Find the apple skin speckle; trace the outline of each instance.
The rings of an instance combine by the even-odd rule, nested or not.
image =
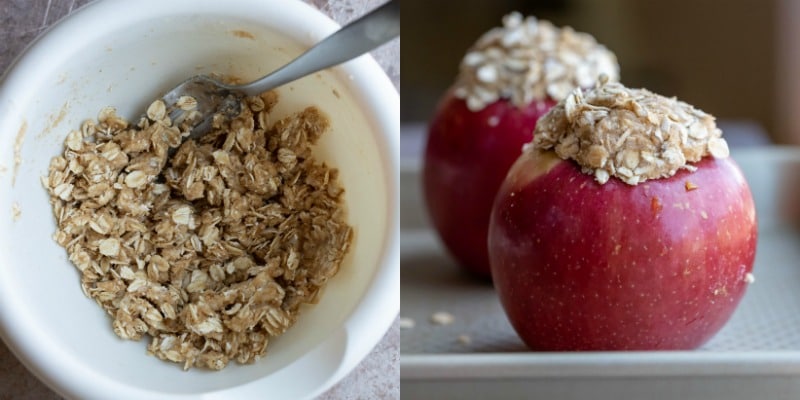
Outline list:
[[[503,307],[517,332],[532,350],[657,350],[697,348],[713,336],[727,321],[743,296],[755,257],[757,232],[755,211],[751,193],[740,171],[731,158],[715,159],[708,157],[695,164],[697,172],[679,171],[674,177],[647,181],[633,187],[613,178],[601,186],[571,161],[559,160],[543,170],[543,156],[527,152],[514,164],[497,196],[490,223],[489,248],[493,279]],[[696,189],[687,192],[685,182],[690,178]],[[679,203],[682,207],[663,206]]]
[[[555,104],[553,100],[535,101],[525,108],[517,108],[505,100],[498,101],[477,112],[469,111],[464,100],[456,98],[451,91],[444,96],[430,124],[423,166],[423,189],[428,212],[433,225],[448,251],[464,269],[484,279],[491,279],[487,247],[488,226],[493,200],[508,170],[521,153],[523,145],[531,141],[537,120]]]

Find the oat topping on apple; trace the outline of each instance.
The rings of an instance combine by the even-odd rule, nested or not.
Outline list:
[[[603,73],[612,80],[618,79],[619,69],[615,56],[588,34],[576,32],[570,28],[558,28],[545,21],[512,12],[503,19],[503,26],[492,29],[479,38],[462,60],[459,74],[452,88],[444,95],[431,122],[424,160],[424,188],[427,206],[434,226],[448,250],[464,268],[482,277],[490,277],[486,243],[489,217],[494,196],[511,165],[521,153],[522,145],[531,141],[536,121],[556,103],[577,87],[590,88]]]
[[[503,306],[516,331],[529,347],[536,350],[630,350],[695,349],[714,335],[730,317],[751,281],[757,234],[755,209],[749,187],[730,154],[713,117],[683,102],[602,79],[592,91],[575,90],[539,121],[532,141],[511,168],[495,199],[489,230],[489,252],[494,283]]]
[[[695,170],[690,163],[699,161],[708,154],[718,159],[728,157],[729,149],[712,116],[676,99],[656,95],[644,89],[629,89],[618,83],[609,82],[607,76],[601,76],[597,87],[585,94],[579,89],[573,90],[537,127],[531,147],[553,151],[562,159],[573,159],[582,167],[582,171],[592,174],[599,183],[605,183],[612,175],[631,185],[650,179],[673,176],[679,169]],[[692,190],[697,186],[686,180],[686,190]]]

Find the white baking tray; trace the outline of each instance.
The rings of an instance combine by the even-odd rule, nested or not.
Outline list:
[[[759,222],[759,240],[754,270],[755,282],[750,287],[729,323],[706,345],[695,351],[629,352],[531,352],[527,350],[505,317],[491,284],[479,282],[462,272],[445,252],[429,225],[421,196],[418,162],[405,160],[401,174],[401,317],[414,319],[415,327],[401,331],[401,395],[403,399],[604,399],[800,399],[800,148],[761,147],[734,151],[733,156],[742,168],[754,194]],[[430,316],[440,310],[455,316],[454,324],[441,326],[430,323]],[[469,344],[458,338],[463,335],[470,337]]]

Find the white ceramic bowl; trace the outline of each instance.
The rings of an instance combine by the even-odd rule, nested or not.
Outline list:
[[[335,23],[303,2],[282,0],[198,0],[142,1],[107,0],[89,5],[51,29],[30,47],[0,82],[0,334],[19,359],[44,382],[66,397],[93,398],[253,398],[295,399],[315,396],[334,384],[356,366],[379,341],[399,311],[399,95],[375,61],[367,56],[281,88],[278,115],[315,103],[331,117],[332,131],[321,139],[317,155],[340,169],[349,211],[349,221],[355,228],[354,244],[338,275],[329,283],[318,305],[306,309],[292,329],[271,343],[266,357],[251,366],[231,365],[218,373],[198,369],[185,372],[178,366],[145,354],[146,342],[121,341],[111,330],[111,321],[97,305],[81,293],[78,271],[67,261],[65,252],[51,238],[55,228],[47,195],[40,182],[52,157],[60,153],[65,135],[105,106],[115,106],[121,115],[136,118],[156,96],[192,74],[218,72],[252,80],[276,68],[339,28]]]

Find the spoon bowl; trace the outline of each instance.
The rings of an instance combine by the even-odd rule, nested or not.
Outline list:
[[[400,35],[400,0],[391,0],[347,25],[308,50],[295,59],[271,73],[250,83],[239,85],[228,85],[206,75],[196,75],[183,82],[161,97],[173,122],[183,114],[179,100],[191,96],[196,102],[195,110],[200,114],[191,121],[195,125],[188,136],[182,140],[198,139],[210,131],[212,116],[218,112],[232,118],[240,112],[241,99],[245,96],[255,96],[324,69],[337,65],[370,51]],[[170,148],[170,156],[178,149]]]

